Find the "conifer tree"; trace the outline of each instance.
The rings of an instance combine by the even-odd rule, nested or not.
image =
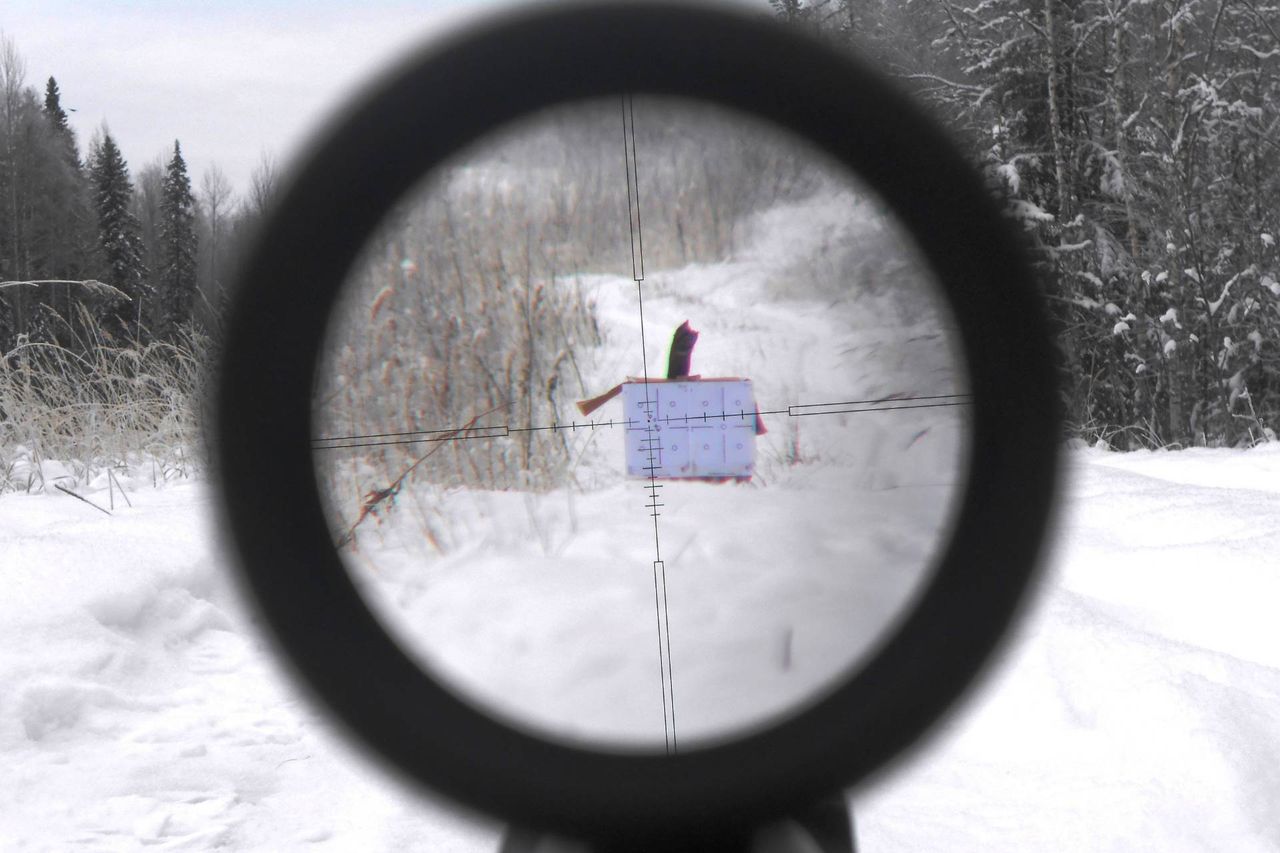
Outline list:
[[[130,202],[133,191],[126,164],[118,147],[109,132],[104,131],[101,141],[94,147],[91,155],[90,172],[98,221],[99,246],[105,268],[101,278],[130,297],[131,302],[108,307],[102,320],[104,329],[114,336],[142,339],[146,336],[141,322],[143,306],[150,300],[138,222],[130,211]]]
[[[70,127],[56,80],[50,76],[46,86],[39,137],[41,150],[40,167],[35,173],[36,198],[34,203],[32,236],[34,275],[47,278],[77,280],[91,277],[96,239],[96,226],[89,183],[80,157],[74,130]],[[60,286],[48,294],[48,305],[65,320],[71,320],[74,313],[72,291],[66,286]]]
[[[35,89],[24,85],[25,66],[12,41],[0,40],[0,199],[0,279],[31,281],[72,277],[82,271],[86,255],[83,237],[87,208],[82,176],[69,127],[60,126],[40,100]],[[0,300],[0,349],[7,350],[20,334],[35,340],[51,340],[62,325],[53,314],[67,315],[69,304],[65,287],[26,286],[9,290]]]
[[[52,137],[61,148],[61,152],[72,171],[79,173],[82,167],[74,131],[69,125],[67,113],[61,105],[61,94],[55,78],[50,77],[47,82],[42,111]]]
[[[159,235],[161,268],[159,276],[158,311],[160,319],[159,332],[166,337],[172,337],[178,327],[191,319],[197,283],[197,250],[195,230],[195,204],[190,181],[179,143],[175,141],[173,157],[167,165],[162,191],[160,231]]]
[[[25,63],[12,39],[0,32],[0,280],[26,278],[22,208],[25,195],[19,152],[22,106],[25,84]],[[0,294],[0,354],[9,349],[16,335],[25,330],[26,296],[21,287]]]
[[[60,91],[55,79],[51,77],[47,80],[44,107],[44,112],[52,124],[58,131],[70,132],[67,115],[60,103]]]

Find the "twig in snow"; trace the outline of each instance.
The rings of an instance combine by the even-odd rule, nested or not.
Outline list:
[[[92,506],[105,514],[112,515],[110,511],[102,507],[66,488],[60,484],[54,483],[55,488]]]
[[[357,519],[336,543],[337,547],[341,548],[354,541],[356,528],[371,514],[376,516],[382,504],[394,498],[409,475],[423,462],[457,436],[473,428],[479,419],[499,410],[503,406],[498,406],[475,416],[462,426],[433,441],[438,443],[415,461],[387,488],[370,490],[364,497],[364,504]],[[433,547],[440,551],[440,544],[431,532],[426,532]]]
[[[278,770],[286,764],[291,762],[308,760],[313,756],[308,755],[304,756],[291,758],[286,759],[278,764],[275,769]]]
[[[115,477],[110,467],[107,471],[109,479],[109,484],[114,483],[116,489],[120,491],[127,505],[131,508],[132,506],[131,502],[122,486]]]

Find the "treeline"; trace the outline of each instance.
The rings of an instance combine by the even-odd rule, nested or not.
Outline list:
[[[1280,260],[1280,5],[1264,0],[770,0],[778,16],[868,53],[955,128],[1032,244],[1046,293],[1061,324],[1066,400],[1072,434],[1122,447],[1237,445],[1273,437],[1280,417]]]
[[[132,175],[115,138],[105,126],[95,133],[83,153],[68,118],[57,82],[50,76],[42,92],[27,83],[25,64],[14,42],[0,33],[0,358],[21,357],[21,344],[54,343],[64,347],[146,345],[151,342],[172,342],[186,324],[214,320],[234,246],[258,214],[274,182],[274,167],[264,158],[248,200],[239,204],[225,174],[214,165],[203,175],[198,192],[193,187],[179,143]]]

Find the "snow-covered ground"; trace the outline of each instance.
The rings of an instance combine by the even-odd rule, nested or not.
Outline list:
[[[1280,626],[1274,607],[1280,596],[1280,446],[1243,451],[1117,454],[1082,448],[1069,451],[1058,533],[1038,600],[979,690],[908,759],[852,795],[862,851],[1280,850]],[[189,480],[158,489],[139,475],[110,516],[60,493],[0,496],[0,851],[297,850],[494,851],[500,827],[403,788],[349,744],[284,676],[250,610],[240,598],[212,523],[213,487]],[[667,483],[660,525],[667,571],[677,719],[686,745],[755,724],[818,690],[867,651],[924,578],[933,533],[943,530],[963,421],[956,409],[807,418],[769,417],[753,484]],[[558,737],[661,746],[663,721],[654,629],[652,529],[640,483],[621,478],[621,434],[606,430],[580,437],[576,490],[548,494],[456,493],[449,496],[450,552],[440,558],[418,545],[414,495],[411,489],[380,527],[363,535],[350,568],[385,620],[424,660],[465,693],[511,719]],[[754,251],[733,262],[652,275],[645,304],[649,364],[661,362],[671,328],[687,318],[702,332],[693,364],[702,375],[751,375],[763,409],[836,399],[959,390],[936,317],[882,294],[845,304],[793,286],[817,266],[795,267],[815,229],[791,226],[827,215],[813,207],[766,215]],[[591,376],[595,393],[638,371],[633,282],[593,281],[608,342]],[[109,484],[100,478],[77,491],[105,507]]]
[[[868,850],[1276,851],[1280,842],[1280,623],[1275,614],[1280,595],[1280,446],[1266,445],[1247,451],[1211,450],[1121,454],[1087,450],[1069,452],[1059,531],[1039,601],[970,705],[944,725],[916,761],[860,798],[860,832]]]
[[[0,498],[3,588],[0,611],[0,851],[254,850],[328,849],[483,849],[487,833],[463,820],[432,810],[369,767],[338,739],[276,667],[248,610],[231,585],[230,572],[212,525],[211,489],[204,483],[181,483],[162,489],[128,481],[133,507],[118,506],[110,517],[62,494]],[[106,486],[83,493],[106,506]]]
[[[1090,450],[1070,451],[1059,534],[1039,601],[976,697],[929,739],[928,747],[853,797],[865,851],[1275,851],[1280,842],[1280,623],[1274,612],[1280,597],[1280,447],[1264,446],[1249,451],[1113,454]],[[0,497],[3,587],[0,614],[0,849],[31,851],[180,849],[493,851],[497,828],[459,816],[400,787],[350,747],[281,675],[230,582],[210,524],[212,489],[200,482],[154,490],[147,482],[130,493],[135,504],[108,517],[62,494]]]

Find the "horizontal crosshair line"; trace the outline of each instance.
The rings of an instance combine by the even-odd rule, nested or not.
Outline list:
[[[785,409],[757,410],[678,416],[663,416],[653,419],[634,419],[559,423],[537,426],[513,427],[505,425],[483,427],[425,430],[323,437],[312,440],[313,450],[326,450],[415,444],[439,441],[461,441],[479,439],[504,438],[516,433],[575,431],[619,427],[642,427],[652,421],[664,424],[721,421],[733,419],[744,421],[760,416],[781,415],[800,417],[909,409],[939,408],[971,405],[972,394],[940,395],[908,396],[794,405]]]
[[[505,426],[490,426],[467,429],[437,430],[410,432],[344,436],[312,439],[313,449],[323,450],[426,443],[507,437],[512,430]],[[414,439],[408,436],[423,436]]]

